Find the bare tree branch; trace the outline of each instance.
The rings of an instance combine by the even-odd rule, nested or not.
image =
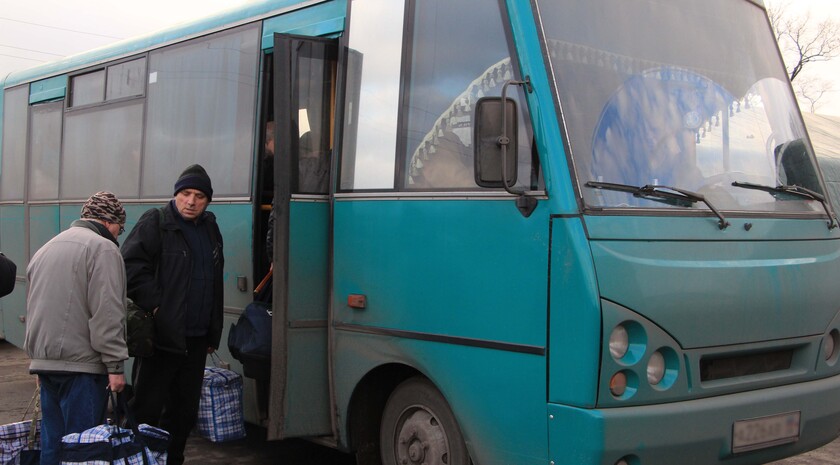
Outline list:
[[[781,39],[786,39],[785,50],[792,53],[793,65],[790,69],[790,80],[793,81],[802,71],[807,64],[818,61],[827,61],[837,56],[840,51],[840,37],[838,37],[838,24],[829,19],[820,22],[814,29],[809,13],[802,17],[797,17],[783,22],[785,29]]]
[[[782,38],[786,30],[783,20],[788,16],[787,11],[789,4],[788,2],[781,2],[778,6],[767,9],[768,17],[776,40],[781,46]]]
[[[784,59],[790,81],[793,83],[810,63],[828,61],[840,55],[840,24],[830,19],[826,19],[819,22],[812,21],[810,11],[803,16],[790,14],[788,10],[789,2],[785,1],[767,9],[768,18]],[[830,84],[824,80],[802,77],[802,81],[794,85],[796,95],[802,101],[810,102],[810,111],[814,112],[819,105],[818,100],[830,90]]]
[[[832,84],[819,78],[810,77],[806,76],[797,81],[793,86],[796,94],[800,102],[804,101],[808,101],[808,111],[815,114],[820,105],[819,100],[828,92],[832,91]]]

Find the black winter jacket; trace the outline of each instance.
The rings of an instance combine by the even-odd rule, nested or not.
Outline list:
[[[4,255],[0,252],[0,298],[10,293],[14,290],[16,277],[16,265]]]
[[[128,297],[148,313],[158,308],[155,318],[155,349],[182,354],[186,352],[185,331],[185,300],[193,265],[189,247],[175,217],[177,213],[170,202],[163,209],[163,216],[158,208],[150,209],[143,214],[125,240],[121,249],[126,267]],[[214,292],[207,338],[209,345],[218,350],[223,326],[223,276],[224,262],[222,237],[214,215],[206,210],[198,224],[207,228],[213,245],[214,265]]]

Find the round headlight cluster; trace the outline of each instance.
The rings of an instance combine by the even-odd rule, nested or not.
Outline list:
[[[627,399],[637,392],[639,379],[645,379],[650,386],[656,390],[661,391],[669,389],[675,382],[679,368],[679,359],[675,350],[666,346],[651,350],[647,334],[643,326],[637,322],[631,320],[623,322],[613,327],[609,335],[608,344],[609,354],[619,367],[609,378],[609,391],[614,398],[622,400]]]

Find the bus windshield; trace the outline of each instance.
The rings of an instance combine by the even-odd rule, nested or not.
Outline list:
[[[687,203],[663,202],[627,189],[609,189],[614,184],[629,186],[667,186],[700,194],[719,210],[782,213],[822,212],[822,204],[809,198],[778,194],[777,186],[800,186],[821,195],[823,191],[810,145],[763,9],[749,0],[723,0],[676,2],[664,0],[591,0],[584,2],[559,2],[538,0],[541,26],[578,181],[587,207],[707,209],[703,202]],[[767,189],[745,188],[743,183],[762,186]]]

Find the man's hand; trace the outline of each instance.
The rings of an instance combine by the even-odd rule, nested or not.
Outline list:
[[[117,393],[122,392],[126,385],[126,380],[124,374],[109,374],[109,386],[111,391]]]

